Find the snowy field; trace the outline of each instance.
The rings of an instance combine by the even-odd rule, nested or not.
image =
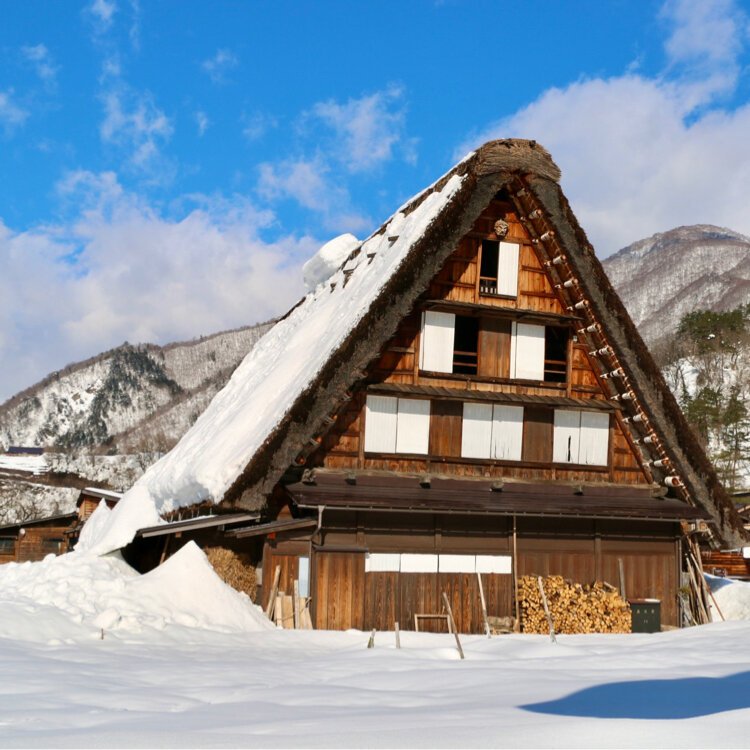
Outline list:
[[[280,631],[272,629],[248,599],[221,584],[196,546],[188,545],[158,570],[140,577],[117,558],[96,558],[76,553],[31,564],[0,566],[0,747],[747,747],[750,743],[750,656],[743,647],[750,639],[750,622],[730,622],[651,635],[561,636],[555,645],[545,636],[462,636],[467,660],[460,661],[452,635],[401,633],[402,649],[396,650],[394,633],[377,633],[374,649],[366,649],[368,634],[357,632]]]

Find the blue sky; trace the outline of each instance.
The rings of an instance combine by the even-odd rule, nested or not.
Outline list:
[[[28,0],[4,6],[0,47],[0,257],[0,401],[63,365],[127,341],[165,343],[269,318],[283,311],[303,293],[300,266],[323,241],[348,230],[362,239],[407,198],[429,184],[473,146],[491,137],[534,137],[546,146],[563,170],[562,186],[601,257],[635,240],[681,224],[716,223],[750,234],[749,8],[729,0],[500,3],[464,0],[354,3],[89,0],[83,3]]]

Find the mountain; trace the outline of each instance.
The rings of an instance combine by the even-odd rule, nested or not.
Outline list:
[[[117,453],[160,452],[168,450],[190,426],[256,342],[270,328],[272,322],[219,333],[196,340],[163,346],[126,344],[54,373],[0,405],[0,450],[12,445],[57,447],[70,454],[83,451]]]
[[[710,225],[696,225],[676,228],[633,243],[603,261],[604,268],[643,337],[649,345],[676,331],[683,315],[697,309],[728,310],[750,301],[750,238],[730,230]]]

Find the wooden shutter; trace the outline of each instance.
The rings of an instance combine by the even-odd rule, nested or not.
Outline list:
[[[543,380],[544,376],[545,341],[545,326],[521,323],[513,323],[513,339],[511,353],[511,377],[520,379]]]
[[[489,317],[483,317],[480,322],[479,345],[479,367],[478,374],[483,376],[509,378],[509,370],[511,343],[511,321]]]
[[[582,412],[575,410],[555,410],[554,419],[553,462],[558,463],[579,463],[580,418]]]
[[[398,399],[394,397],[368,395],[366,401],[365,434],[365,452],[394,453],[396,449],[397,421]]]
[[[579,463],[594,465],[608,465],[609,427],[610,419],[608,413],[582,411],[581,417],[579,456]]]
[[[428,371],[452,373],[455,331],[455,314],[441,312],[425,311],[422,316],[422,325],[420,351],[420,369]]]
[[[429,446],[430,410],[430,400],[398,398],[396,452],[401,453],[410,453],[427,454]]]
[[[498,253],[498,281],[497,294],[517,297],[518,286],[519,253],[520,247],[517,243],[500,242]]]
[[[523,441],[523,421],[524,407],[501,405],[495,405],[493,411],[493,419],[491,453],[492,458],[507,460],[521,460]]]
[[[491,404],[485,404],[465,402],[463,406],[462,439],[461,456],[469,458],[490,458],[492,434],[493,409]]]

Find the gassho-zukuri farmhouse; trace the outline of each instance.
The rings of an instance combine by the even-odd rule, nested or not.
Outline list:
[[[517,581],[521,576],[556,574],[581,583],[597,580],[626,585],[628,598],[659,599],[662,625],[683,624],[678,589],[695,576],[695,541],[716,546],[740,546],[746,538],[738,515],[594,253],[559,186],[560,171],[546,150],[532,140],[500,140],[488,142],[404,205],[363,243],[345,235],[324,246],[307,268],[319,283],[251,351],[227,384],[173,450],[152,466],[111,511],[95,512],[81,534],[81,546],[102,554],[117,549],[140,570],[152,568],[190,539],[205,547],[227,547],[262,572],[262,606],[273,592],[298,590],[315,628],[413,629],[416,615],[442,612],[442,593],[446,592],[460,632],[483,631],[479,579],[490,617],[517,616]]]

